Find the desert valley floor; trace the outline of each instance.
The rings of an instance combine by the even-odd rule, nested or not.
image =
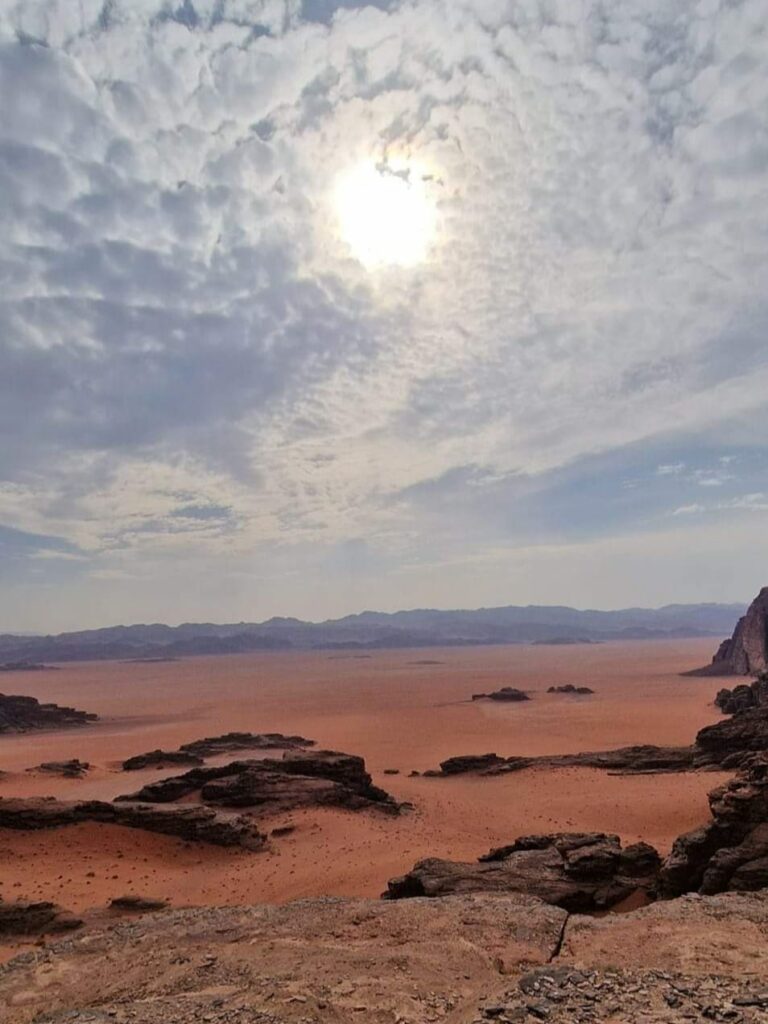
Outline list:
[[[717,773],[619,776],[596,770],[532,768],[502,777],[410,778],[409,771],[433,768],[450,755],[494,751],[504,755],[552,754],[604,749],[639,743],[686,745],[701,726],[722,718],[712,701],[720,681],[679,675],[710,660],[714,643],[709,639],[568,646],[510,646],[351,653],[272,653],[200,658],[156,664],[96,663],[66,665],[57,671],[4,675],[2,689],[97,712],[101,721],[81,728],[0,738],[0,796],[52,795],[63,799],[112,798],[179,769],[119,773],[118,761],[135,754],[233,730],[294,732],[316,740],[319,747],[363,755],[376,783],[415,809],[399,817],[326,809],[295,811],[264,823],[267,829],[289,824],[297,827],[264,853],[214,847],[110,825],[84,824],[40,832],[0,831],[0,895],[6,899],[51,899],[78,913],[104,905],[110,898],[132,892],[169,899],[174,906],[279,902],[313,894],[377,896],[389,880],[426,855],[468,860],[521,834],[562,830],[613,830],[628,842],[644,839],[666,852],[675,836],[708,820],[707,792],[728,776]],[[94,767],[84,779],[49,778],[24,771],[39,762],[79,757]],[[531,691],[529,703],[471,702],[471,694],[507,685]],[[549,685],[589,685],[596,694],[586,697],[546,693]]]

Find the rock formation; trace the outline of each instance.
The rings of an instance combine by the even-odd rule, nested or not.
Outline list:
[[[732,689],[724,688],[717,692],[714,703],[726,714],[735,714],[768,704],[768,673],[763,673],[750,684],[740,684]]]
[[[52,902],[29,902],[25,901],[7,902],[0,900],[0,937],[24,937],[68,931],[80,927],[83,921]]]
[[[41,704],[37,699],[28,696],[0,694],[0,733],[18,733],[43,729],[56,729],[64,727],[84,725],[98,719],[97,715],[52,703]]]
[[[111,803],[100,801],[65,802],[49,798],[0,798],[0,828],[23,830],[37,830],[87,822],[120,825],[178,837],[190,841],[201,841],[221,846],[239,846],[251,850],[259,850],[266,844],[266,836],[259,831],[255,821],[249,816],[237,816],[217,811],[207,807],[188,804],[166,808],[160,808],[139,803]]]
[[[709,799],[713,821],[677,838],[661,872],[661,891],[666,897],[694,891],[709,894],[735,890],[752,890],[768,887],[768,753],[754,754],[736,778],[710,792]]]
[[[72,759],[64,761],[60,761],[44,762],[33,768],[27,769],[27,772],[59,775],[68,778],[82,778],[90,769],[90,764],[76,759]]]
[[[613,772],[631,774],[666,773],[692,770],[695,766],[697,752],[694,747],[660,747],[652,745],[637,745],[613,750],[561,755],[548,755],[533,757],[516,756],[502,757],[495,753],[475,755],[458,755],[441,762],[439,771],[426,771],[425,776],[447,776],[472,772],[490,776],[515,772],[534,765],[548,768],[579,767],[599,768]]]
[[[768,894],[753,893],[679,899],[623,914],[576,916],[527,896],[455,896],[386,902],[362,899],[311,899],[285,905],[186,909],[124,920],[98,931],[69,936],[21,955],[0,968],[0,998],[4,1024],[109,1024],[302,1024],[326,1020],[335,1024],[402,1024],[548,1021],[552,1024],[711,1021],[733,1024],[764,1024],[768,997]]]
[[[548,693],[561,693],[577,695],[589,695],[594,694],[595,691],[588,687],[584,686],[576,686],[573,684],[564,684],[566,685],[554,686],[550,686],[547,690]]]
[[[235,808],[257,807],[273,812],[290,810],[302,806],[330,805],[352,809],[376,808],[395,814],[399,807],[386,792],[373,785],[362,758],[332,751],[287,751],[281,759],[269,759],[237,761],[222,766],[195,768],[183,774],[147,784],[136,793],[120,797],[118,801],[140,801],[154,803],[169,803],[198,792],[205,804]]]
[[[530,700],[529,695],[523,691],[512,687],[502,687],[500,690],[487,693],[480,693],[471,695],[473,701],[485,699],[502,702],[518,702]]]
[[[183,750],[165,751],[158,749],[151,751],[131,757],[122,762],[122,771],[128,771],[141,770],[147,768],[162,768],[178,766],[199,766],[204,764],[204,759],[197,755]]]
[[[315,745],[315,741],[296,735],[286,735],[279,733],[230,732],[216,737],[208,737],[181,745],[178,750],[206,758],[226,753],[252,749],[301,749]]]
[[[756,675],[768,671],[768,587],[764,587],[749,607],[746,613],[739,621],[731,638],[722,643],[715,654],[711,665],[690,674],[713,675]]]
[[[390,880],[384,899],[434,897],[473,892],[512,892],[527,893],[572,912],[606,909],[639,890],[653,891],[660,864],[658,852],[647,844],[642,843],[622,849],[618,836],[599,833],[555,833],[522,837],[511,844],[491,851],[472,864],[438,859],[421,860],[404,876]]]

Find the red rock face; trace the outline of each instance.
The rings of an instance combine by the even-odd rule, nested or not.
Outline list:
[[[744,617],[740,619],[732,638],[723,643],[713,659],[713,667],[718,666],[734,674],[755,675],[768,671],[768,587],[764,587],[752,603]]]

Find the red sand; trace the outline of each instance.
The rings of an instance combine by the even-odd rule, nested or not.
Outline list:
[[[119,827],[88,825],[41,833],[0,832],[0,897],[53,900],[79,912],[127,892],[167,897],[176,905],[276,901],[316,894],[377,895],[388,879],[427,855],[469,859],[522,833],[575,829],[616,831],[628,842],[643,838],[665,851],[676,835],[708,819],[706,793],[726,777],[718,774],[616,777],[592,770],[531,770],[500,778],[408,779],[410,769],[425,770],[449,755],[493,751],[506,755],[575,752],[637,743],[688,744],[699,727],[721,717],[711,704],[719,680],[680,678],[680,672],[705,663],[715,645],[711,639],[560,647],[529,646],[377,652],[368,657],[318,654],[266,654],[196,659],[160,664],[91,663],[68,666],[57,672],[7,676],[4,689],[69,704],[103,716],[97,725],[54,733],[0,738],[0,769],[17,773],[44,760],[79,757],[97,766],[84,781],[15,774],[0,780],[0,795],[54,795],[66,799],[114,796],[162,773],[116,773],[113,762],[133,754],[231,730],[296,732],[317,740],[319,746],[363,755],[376,781],[399,799],[413,801],[416,811],[401,818],[327,810],[304,811],[263,822],[265,830],[289,822],[298,826],[295,834],[275,840],[273,851],[258,854],[198,846]],[[469,702],[471,694],[503,685],[535,691],[531,702],[508,705]],[[546,694],[548,685],[568,683],[591,686],[597,693],[588,699]],[[384,768],[399,768],[400,776],[382,775]],[[442,664],[418,665],[427,658]]]

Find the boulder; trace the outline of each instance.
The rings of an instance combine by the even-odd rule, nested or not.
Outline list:
[[[440,763],[440,772],[444,775],[452,775],[478,771],[498,765],[504,764],[506,759],[494,753],[475,755],[460,755],[449,758]]]
[[[433,858],[420,861],[406,875],[390,880],[384,899],[444,896],[459,893],[485,892],[497,893],[516,892],[527,893],[572,912],[606,909],[639,890],[653,893],[661,861],[658,854],[649,844],[639,844],[622,849],[618,836],[599,833],[554,833],[521,837],[511,844],[492,850],[476,863],[455,862]]]
[[[576,686],[573,684],[564,684],[566,685],[554,686],[550,686],[547,691],[549,693],[561,693],[577,695],[589,695],[594,694],[595,691],[588,687],[584,686]]]
[[[695,741],[695,761],[698,766],[718,766],[726,768],[737,768],[753,754],[768,750],[768,705],[763,705],[734,715],[730,718],[703,728],[697,733]]]

